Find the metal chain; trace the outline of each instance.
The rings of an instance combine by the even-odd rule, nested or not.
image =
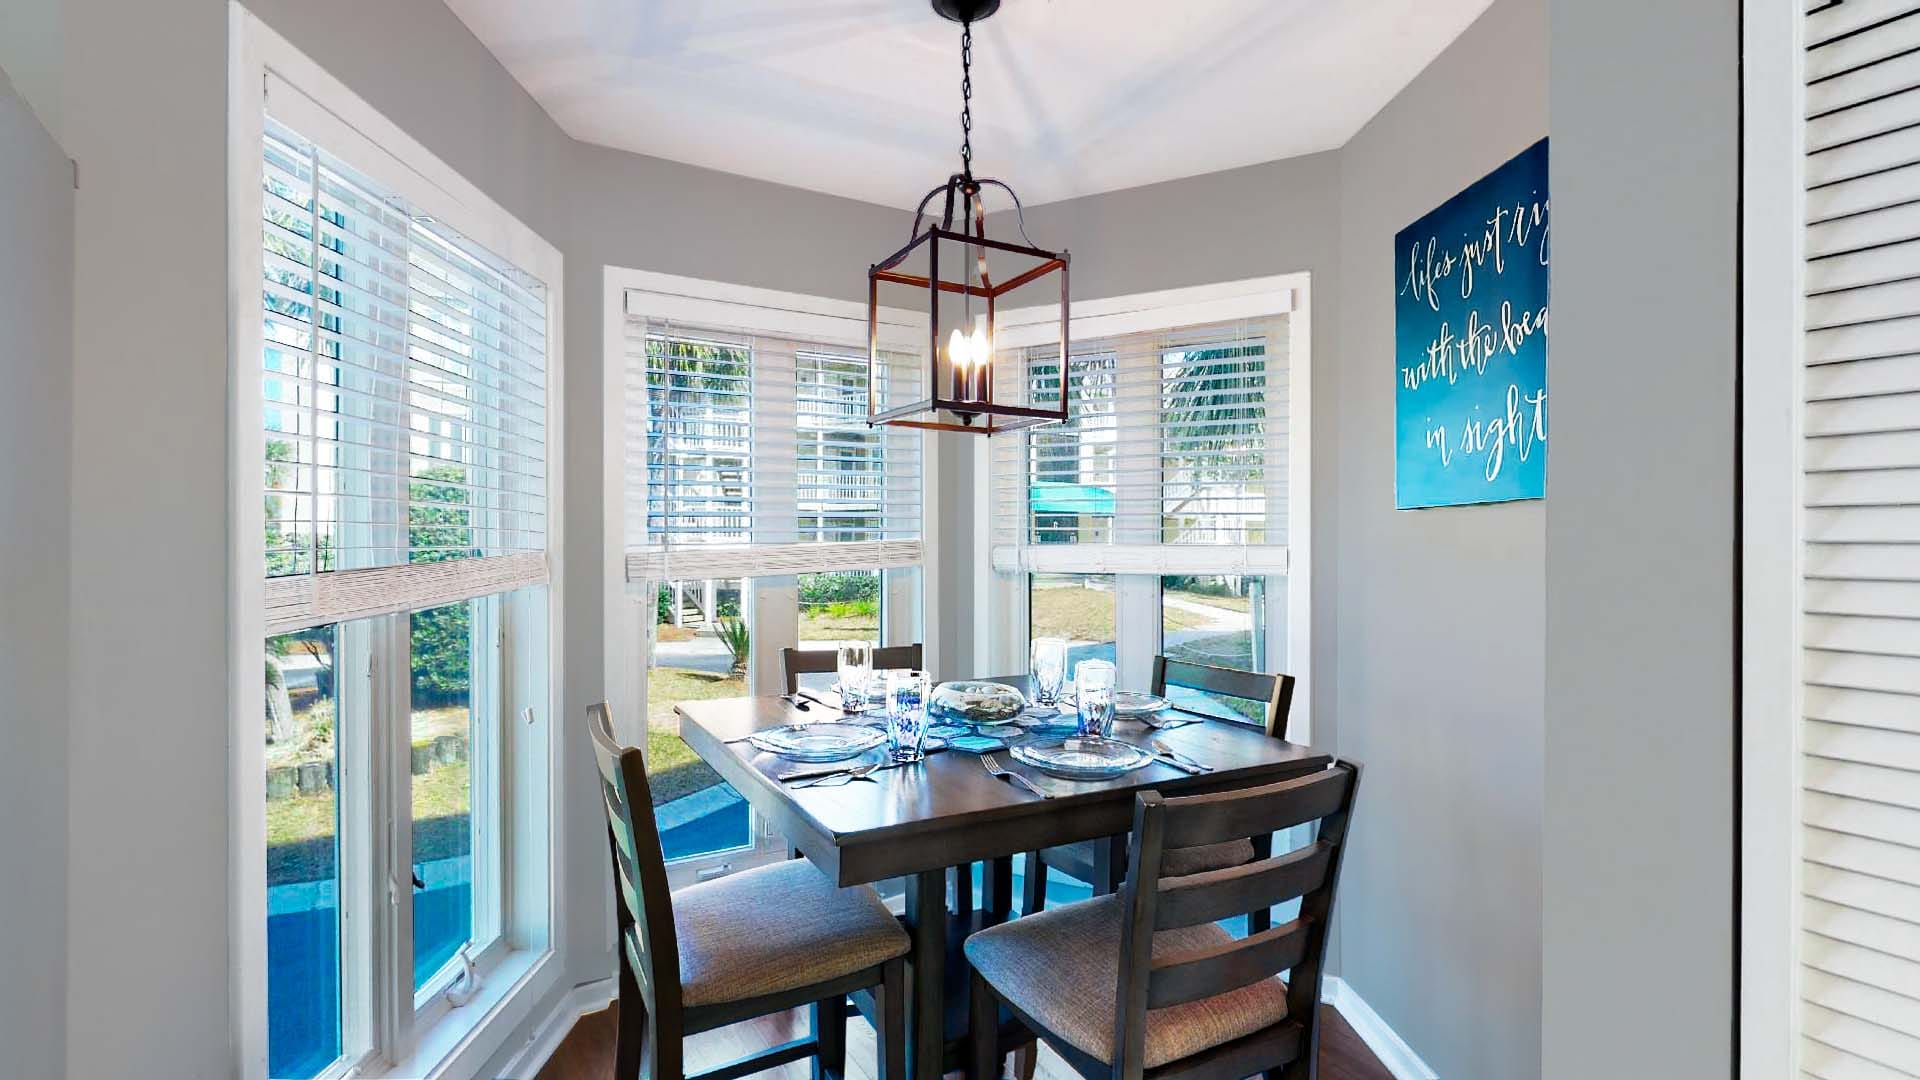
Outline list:
[[[964,175],[971,177],[971,160],[972,154],[970,138],[972,123],[970,103],[972,90],[970,74],[972,38],[970,21],[963,24],[961,55],[963,68],[962,90],[963,108],[961,115],[962,140],[961,153]]]

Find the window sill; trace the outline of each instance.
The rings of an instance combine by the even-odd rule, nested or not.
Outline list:
[[[483,979],[479,992],[464,1006],[446,1009],[435,1021],[417,1030],[413,1053],[387,1068],[373,1067],[354,1074],[355,1078],[469,1078],[505,1045],[510,1035],[530,1014],[536,1003],[558,979],[551,949],[508,951],[495,962],[481,968]]]

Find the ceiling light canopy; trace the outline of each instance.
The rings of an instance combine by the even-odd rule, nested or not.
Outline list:
[[[996,381],[996,311],[1001,299],[1019,289],[1037,305],[1050,302],[1057,287],[1059,357],[1068,356],[1068,253],[1039,249],[1027,238],[1019,198],[1008,184],[998,179],[974,177],[971,165],[972,26],[997,11],[1002,0],[932,0],[932,8],[941,16],[961,24],[962,92],[960,170],[921,199],[907,245],[869,268],[869,425],[885,424],[988,435],[1066,420],[1068,387],[1063,364],[1057,400],[1030,401],[1024,371],[1015,367],[1012,378]],[[883,287],[900,305],[927,311],[928,332],[921,361],[928,376],[925,392],[909,402],[888,407],[881,401],[887,387],[908,382],[888,379],[879,334]],[[987,237],[983,191],[989,187],[1004,191],[1017,213],[1021,244]],[[937,224],[926,212],[940,198],[941,212]]]

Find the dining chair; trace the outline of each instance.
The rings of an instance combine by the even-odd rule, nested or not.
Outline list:
[[[658,1080],[684,1080],[684,1037],[749,1019],[809,1004],[813,1034],[701,1074],[707,1080],[728,1080],[809,1057],[817,1059],[816,1076],[844,1077],[848,993],[868,989],[875,999],[880,1080],[905,1080],[906,957],[911,940],[871,887],[839,889],[806,860],[771,864],[670,892],[641,751],[616,741],[608,704],[590,706],[589,725],[602,784],[614,875],[618,965],[616,1078]]]
[[[1219,721],[1261,727],[1270,737],[1285,740],[1296,679],[1293,675],[1256,673],[1155,656],[1150,689],[1156,695],[1167,696],[1170,689],[1182,688],[1249,703],[1256,718],[1227,707],[1205,710]],[[1052,869],[1091,886],[1097,895],[1114,891],[1126,861],[1125,836],[1065,845],[1028,854],[1022,894],[1024,914],[1044,909],[1047,869]],[[1271,836],[1260,836],[1192,849],[1168,851],[1168,875],[1187,875],[1246,863],[1271,854]],[[1251,930],[1263,930],[1270,924],[1270,915],[1263,910],[1249,913]]]
[[[1359,778],[1358,765],[1337,761],[1323,771],[1275,784],[1188,797],[1165,798],[1151,790],[1136,796],[1129,870],[1121,890],[1001,924],[968,937],[963,950],[972,968],[969,1080],[998,1076],[1001,1049],[997,1026],[977,1019],[994,1015],[1000,1003],[1084,1077],[1117,1080],[1231,1080],[1259,1073],[1280,1080],[1313,1080],[1321,1031],[1318,1010],[1330,919]],[[1166,873],[1172,851],[1282,830],[1317,822],[1313,841],[1287,853],[1194,878]],[[1299,914],[1289,923],[1237,939],[1219,926],[1219,919],[1298,898]]]
[[[798,693],[798,677],[804,674],[831,674],[837,672],[837,649],[801,649],[788,647],[781,650],[786,694]],[[873,667],[876,671],[898,669],[923,670],[923,646],[920,642],[907,645],[878,647],[874,650]]]

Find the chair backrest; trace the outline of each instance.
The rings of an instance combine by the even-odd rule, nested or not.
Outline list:
[[[1165,696],[1170,687],[1186,688],[1257,703],[1263,708],[1262,728],[1272,737],[1285,739],[1296,677],[1284,674],[1264,674],[1170,659],[1163,655],[1156,655],[1154,663],[1151,692]],[[1228,710],[1222,709],[1216,714],[1226,720],[1235,720]]]
[[[797,693],[799,675],[833,673],[837,671],[837,650],[783,648],[782,657],[786,694]],[[923,647],[920,642],[908,645],[881,647],[874,649],[873,667],[877,670],[905,669],[923,670]]]
[[[1120,978],[1115,1037],[1115,1076],[1139,1077],[1143,1062],[1146,1011],[1210,997],[1289,971],[1288,1016],[1306,1031],[1302,1054],[1317,1055],[1317,1009],[1334,896],[1360,772],[1356,763],[1337,762],[1323,771],[1275,784],[1165,800],[1155,791],[1137,796],[1129,871],[1124,888]],[[1284,830],[1317,821],[1314,841],[1294,851],[1235,867],[1183,877],[1161,878],[1161,855],[1171,849],[1206,845]],[[1154,959],[1152,949],[1154,932],[1204,924],[1299,898],[1301,904],[1295,920],[1237,940],[1228,947]],[[1246,1075],[1261,1066],[1222,1075]]]
[[[679,957],[663,851],[652,809],[652,799],[640,749],[620,745],[613,732],[610,706],[604,702],[589,707],[589,723],[597,765],[602,781],[603,803],[607,818],[615,889],[617,943],[622,967],[630,969],[649,1007],[657,1012],[680,1009]]]

